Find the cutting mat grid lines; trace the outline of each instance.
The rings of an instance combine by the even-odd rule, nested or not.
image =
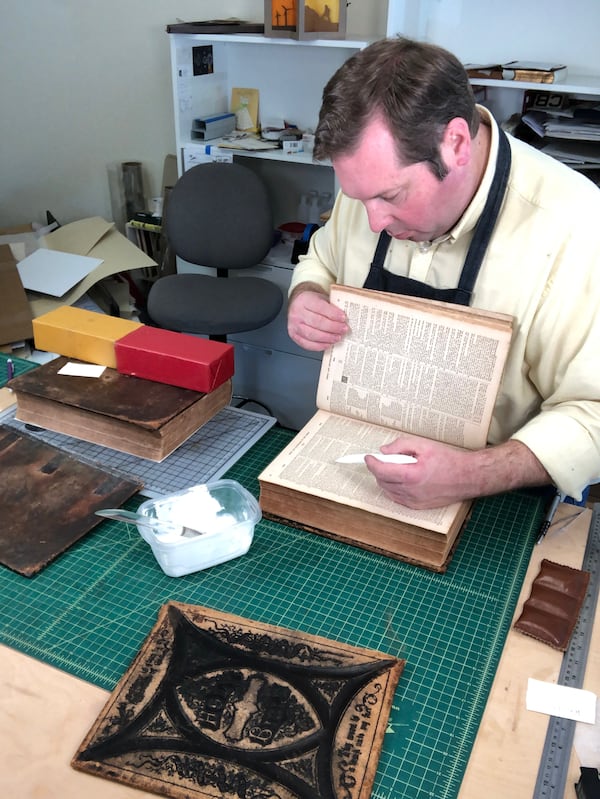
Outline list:
[[[144,486],[141,493],[152,498],[186,489],[191,486],[218,479],[262,436],[276,423],[273,417],[227,406],[207,422],[169,456],[160,463],[81,440],[61,433],[33,427],[13,418],[5,421],[6,425],[20,432],[24,432],[72,455],[83,462],[103,468],[111,473],[140,481]]]
[[[447,573],[440,575],[263,519],[256,527],[254,543],[246,556],[206,571],[175,579],[164,576],[147,546],[131,526],[107,520],[32,580],[0,569],[0,594],[4,607],[12,609],[0,621],[0,641],[110,690],[124,673],[154,623],[159,606],[170,599],[202,605],[405,657],[408,661],[396,693],[373,792],[374,799],[440,799],[456,797],[499,657],[496,641],[507,633],[543,509],[541,499],[519,493],[479,501]],[[257,494],[257,474],[291,438],[290,432],[273,427],[227,474]],[[138,504],[139,498],[126,503],[131,510]]]

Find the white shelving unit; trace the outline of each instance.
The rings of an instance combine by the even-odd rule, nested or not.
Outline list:
[[[328,79],[345,60],[368,43],[368,39],[300,41],[251,35],[170,34],[171,60],[175,126],[179,173],[207,158],[205,143],[191,139],[193,118],[229,111],[232,87],[255,88],[259,90],[259,114],[262,125],[290,122],[303,129],[315,129],[323,87]],[[266,405],[284,426],[299,430],[315,411],[315,398],[321,359],[319,354],[301,350],[287,336],[287,303],[277,318],[263,329],[229,337],[235,348],[234,394],[252,398]],[[309,154],[287,155],[281,149],[268,151],[219,150],[253,169],[263,178],[270,194],[276,225],[296,220],[300,196],[312,189],[334,195],[336,187],[332,167],[326,163],[314,163]],[[235,276],[241,278],[253,274],[272,280],[287,295],[292,271],[291,246],[274,248],[265,262],[250,270],[242,270]],[[193,48],[211,46],[214,70],[211,74],[193,75]],[[199,269],[189,264],[178,263],[181,272]],[[213,149],[218,142],[208,142]]]
[[[600,7],[595,0],[582,0],[586,10],[577,21],[563,0],[549,0],[541,21],[539,3],[532,0],[506,0],[490,29],[488,7],[474,0],[372,0],[368,3],[352,2],[348,8],[347,39],[305,41],[249,35],[169,34],[170,43],[176,143],[180,173],[203,157],[204,147],[190,137],[194,117],[228,111],[233,86],[259,89],[259,116],[263,125],[278,124],[286,119],[304,129],[316,127],[323,86],[343,61],[373,40],[398,33],[438,43],[454,52],[463,62],[505,61],[516,58],[562,59],[576,70],[583,64],[600,73],[596,36]],[[287,335],[285,306],[278,318],[264,329],[232,338],[236,351],[235,392],[262,400],[286,427],[300,428],[313,412],[320,356],[296,348]],[[228,151],[260,174],[270,190],[276,225],[296,219],[300,195],[310,189],[335,194],[335,178],[330,164],[315,164],[307,154],[289,156],[280,150],[259,152]],[[521,110],[523,92],[528,89],[600,97],[600,78],[572,74],[567,84],[545,85],[503,81],[474,80],[472,84],[487,88],[486,103],[500,121]],[[255,272],[276,282],[286,294],[292,268],[287,252],[275,250]],[[193,47],[211,46],[215,71],[207,75],[193,75]]]
[[[523,95],[525,91],[530,90],[563,95],[567,94],[573,97],[584,99],[600,98],[600,76],[594,75],[578,75],[574,74],[568,76],[567,81],[550,84],[544,84],[532,82],[473,78],[470,83],[475,87],[483,87],[489,90],[487,94],[486,103],[498,121],[503,121],[515,113],[519,113],[522,107]]]
[[[560,95],[560,103],[565,96],[571,101],[585,101],[600,102],[600,76],[574,74],[569,76],[568,81],[549,84],[520,81],[482,79],[476,78],[471,81],[474,87],[481,87],[485,89],[486,95],[482,101],[489,109],[500,123],[522,113],[525,92],[530,91],[546,95],[548,112],[559,104],[553,101]],[[586,174],[595,183],[600,185],[600,163],[579,163],[569,162],[571,167]],[[550,136],[538,139],[540,147],[558,142],[566,144],[578,145],[577,141],[561,139]],[[600,142],[596,142],[596,152],[600,152]],[[544,111],[545,109],[539,107],[535,110]]]

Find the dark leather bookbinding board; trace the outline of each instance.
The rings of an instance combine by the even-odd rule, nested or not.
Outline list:
[[[514,625],[515,629],[547,644],[555,649],[566,651],[582,608],[590,578],[590,572],[555,563],[547,559],[542,559],[540,570],[533,582],[529,598],[525,601],[522,612]]]
[[[369,799],[393,697],[404,663],[394,656],[192,605],[170,602],[161,608],[156,624],[71,762],[74,768],[170,797],[242,799],[252,797],[289,799]]]
[[[0,511],[2,518],[0,529],[0,563],[27,577],[35,575],[102,521],[94,512],[102,508],[119,507],[142,487],[140,483],[113,475],[102,469],[83,463],[59,449],[0,425]]]

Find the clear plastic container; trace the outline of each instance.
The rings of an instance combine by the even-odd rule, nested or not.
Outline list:
[[[167,522],[169,526],[164,531],[152,529],[141,524],[137,525],[141,537],[149,544],[156,559],[165,574],[174,577],[181,576],[205,569],[245,554],[249,549],[253,539],[255,525],[261,518],[261,510],[255,498],[238,482],[231,480],[218,480],[142,503],[137,510],[139,514]],[[182,526],[182,534],[173,533],[171,528],[173,524]]]

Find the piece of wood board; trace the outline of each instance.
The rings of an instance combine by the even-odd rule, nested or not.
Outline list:
[[[0,513],[3,521],[0,527],[0,563],[28,578],[35,575],[102,521],[94,512],[99,509],[119,506],[140,489],[142,484],[110,474],[106,471],[81,462],[59,449],[19,433],[2,425],[0,429],[0,468],[3,477],[0,486]]]
[[[177,799],[239,799],[243,797],[277,797],[281,799],[369,799],[393,697],[405,662],[396,657],[198,606],[169,602],[161,608],[156,624],[72,760],[73,768]]]

